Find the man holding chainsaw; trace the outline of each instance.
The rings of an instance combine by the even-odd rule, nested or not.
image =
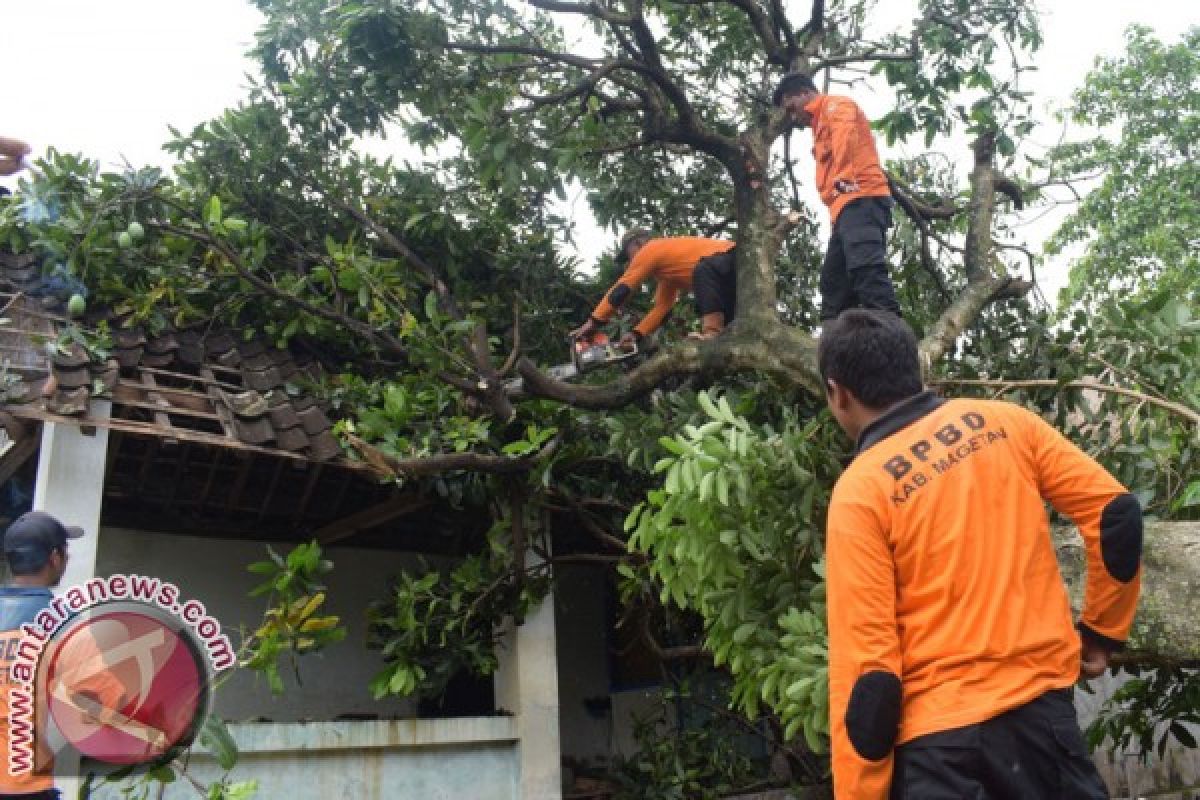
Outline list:
[[[719,335],[734,316],[736,296],[735,242],[696,237],[655,238],[647,229],[634,229],[624,235],[617,258],[619,264],[628,265],[623,275],[608,292],[583,325],[571,332],[573,338],[588,338],[613,317],[617,311],[648,279],[653,278],[657,283],[653,307],[632,330],[620,339],[620,347],[628,348],[660,327],[668,317],[681,292],[692,291],[702,323],[702,332],[690,334],[690,338],[708,339]]]
[[[801,127],[812,127],[817,188],[831,215],[832,232],[820,275],[821,320],[833,320],[846,308],[861,307],[901,313],[886,263],[886,233],[891,224],[892,199],[887,179],[880,165],[869,121],[851,98],[820,93],[809,76],[800,72],[785,75],[773,95],[774,105],[782,107],[791,119]]]

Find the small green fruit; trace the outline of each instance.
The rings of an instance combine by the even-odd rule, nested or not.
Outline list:
[[[119,246],[123,249],[127,249],[133,246],[133,238],[126,230],[118,235],[117,239]]]
[[[144,228],[139,222],[133,221],[127,226],[127,231],[134,240],[140,241],[144,236]]]
[[[86,302],[84,297],[77,293],[71,296],[68,302],[67,307],[68,312],[71,317],[77,318],[83,315],[86,310]]]

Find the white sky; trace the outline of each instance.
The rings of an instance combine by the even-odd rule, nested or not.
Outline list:
[[[1,0],[0,50],[7,64],[8,79],[0,87],[0,134],[25,139],[40,154],[49,146],[99,159],[104,166],[119,167],[125,158],[135,165],[170,163],[160,146],[168,137],[167,124],[185,130],[220,113],[245,95],[246,73],[257,69],[244,55],[262,18],[246,0]],[[1123,30],[1135,21],[1148,26],[1168,41],[1176,41],[1188,26],[1200,23],[1194,0],[1161,0],[1152,4],[1120,0],[1043,0],[1045,44],[1036,59],[1039,70],[1024,77],[1039,109],[1063,107],[1098,55],[1115,55],[1123,50]],[[907,29],[915,2],[887,0],[875,23]],[[1054,263],[1038,274],[1047,297],[1053,298],[1065,279],[1065,265]],[[575,202],[581,243],[605,237],[586,216],[586,203]],[[870,116],[884,110],[887,98],[868,91],[858,98]],[[1030,241],[1036,244],[1052,230],[1057,217],[1053,216],[1028,227]],[[1052,145],[1061,131],[1050,125],[1034,135],[1034,144]],[[801,19],[808,3],[789,0]],[[583,246],[585,259],[598,248]],[[400,149],[404,144],[394,139],[387,145]],[[960,157],[965,167],[969,154],[964,149]],[[918,152],[914,141],[908,153]],[[797,152],[808,152],[807,142]]]

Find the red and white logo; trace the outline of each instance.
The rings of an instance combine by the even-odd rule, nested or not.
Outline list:
[[[203,652],[181,619],[144,603],[109,603],[72,619],[49,644],[39,664],[38,690],[43,694],[47,716],[64,740],[85,756],[113,765],[132,765],[155,761],[174,748],[189,745],[207,713],[210,677]]]

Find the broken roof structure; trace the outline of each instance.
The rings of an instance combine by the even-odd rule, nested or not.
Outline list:
[[[411,539],[378,529],[413,512],[431,511],[432,501],[413,490],[398,491],[394,484],[382,484],[366,465],[345,453],[334,434],[330,409],[311,391],[322,370],[312,354],[277,348],[273,342],[214,324],[152,331],[108,309],[92,310],[82,322],[90,331],[107,327],[112,347],[99,348],[75,333],[64,306],[72,288],[54,284],[33,256],[0,253],[0,410],[12,446],[0,459],[0,480],[9,479],[37,448],[36,423],[53,422],[110,430],[104,517],[114,523],[137,525],[152,517],[160,530],[164,516],[176,520],[180,532],[193,532],[200,527],[214,535],[290,540],[314,537],[327,544],[357,536],[354,543],[436,552],[457,550],[456,545],[428,535],[434,528],[462,530],[461,524],[443,525],[425,515],[411,521]],[[93,398],[111,402],[108,414],[97,413]]]

